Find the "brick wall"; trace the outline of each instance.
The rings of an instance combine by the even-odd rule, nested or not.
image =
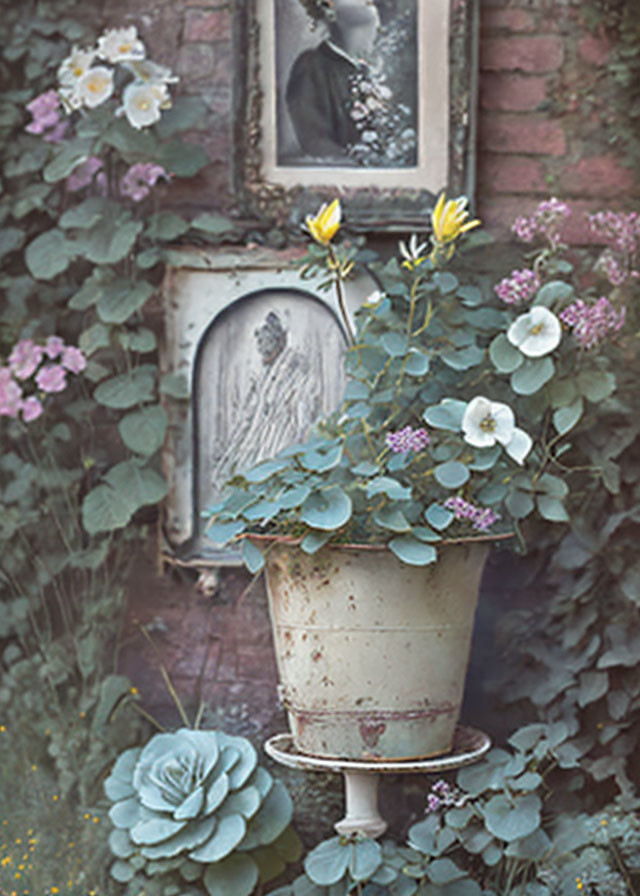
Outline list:
[[[605,100],[599,94],[599,80],[612,48],[605,36],[588,33],[581,16],[581,1],[554,0],[481,0],[481,55],[478,164],[478,196],[480,217],[495,234],[504,235],[507,222],[523,212],[527,213],[539,199],[551,194],[570,200],[574,212],[571,236],[574,240],[588,239],[579,213],[622,202],[639,195],[637,175],[623,165],[602,125],[606,115]]]
[[[599,94],[599,80],[611,48],[606,37],[590,34],[581,17],[581,0],[481,0],[481,56],[477,196],[480,214],[487,227],[498,237],[508,234],[508,224],[517,214],[528,211],[542,198],[553,194],[570,200],[577,213],[609,205],[630,204],[640,193],[637,176],[622,164],[606,130],[606,101]],[[205,146],[212,164],[185,189],[176,185],[174,198],[188,199],[193,206],[227,208],[233,204],[229,181],[231,156],[233,55],[232,46],[233,0],[184,0],[179,4],[166,0],[110,0],[103,8],[108,23],[135,21],[155,58],[172,66],[181,76],[181,88],[204,97],[210,113],[193,139]],[[576,213],[571,236],[579,240],[587,237]]]

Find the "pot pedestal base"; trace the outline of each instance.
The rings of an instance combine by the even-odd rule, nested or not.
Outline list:
[[[316,757],[298,752],[293,744],[293,737],[289,734],[278,734],[266,741],[264,748],[268,755],[280,764],[306,771],[317,771],[343,774],[345,783],[345,817],[333,826],[340,835],[348,836],[358,834],[373,838],[380,837],[388,827],[378,810],[377,792],[380,774],[426,774],[453,770],[479,760],[491,747],[490,737],[479,730],[463,726],[457,726],[452,749],[449,753],[428,759],[408,760],[373,761],[329,759]]]

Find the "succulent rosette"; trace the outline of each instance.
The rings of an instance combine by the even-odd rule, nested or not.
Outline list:
[[[114,827],[108,844],[117,859],[111,868],[112,877],[122,882],[131,881],[138,871],[150,875],[175,871],[185,880],[192,882],[202,878],[209,893],[229,892],[237,896],[248,896],[259,881],[268,880],[280,873],[299,853],[299,842],[290,827],[292,804],[286,788],[258,764],[256,751],[248,740],[218,731],[197,731],[183,728],[175,732],[155,735],[144,748],[132,748],[121,754],[105,783],[106,796],[113,802],[109,815]]]

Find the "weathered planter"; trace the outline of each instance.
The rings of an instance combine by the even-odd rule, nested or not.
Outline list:
[[[419,567],[404,565],[388,549],[366,546],[326,546],[310,557],[295,544],[274,540],[266,556],[266,579],[282,694],[296,748],[314,756],[357,759],[425,758],[450,751],[459,714],[480,580],[488,549],[485,543],[450,544],[439,548],[440,558],[433,566]]]

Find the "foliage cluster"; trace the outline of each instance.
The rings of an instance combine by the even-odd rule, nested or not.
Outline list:
[[[576,755],[568,743],[569,729],[563,722],[550,725],[534,724],[522,728],[508,740],[512,749],[493,749],[480,764],[459,770],[454,784],[441,780],[432,786],[425,817],[410,827],[406,844],[358,838],[333,837],[317,845],[305,858],[305,873],[292,884],[275,890],[273,896],[344,896],[351,891],[363,896],[550,896],[571,896],[580,892],[612,896],[624,896],[634,892],[640,875],[640,824],[637,818],[614,803],[595,814],[577,811],[555,814],[557,796],[548,787],[555,768],[566,769],[576,765]]]

